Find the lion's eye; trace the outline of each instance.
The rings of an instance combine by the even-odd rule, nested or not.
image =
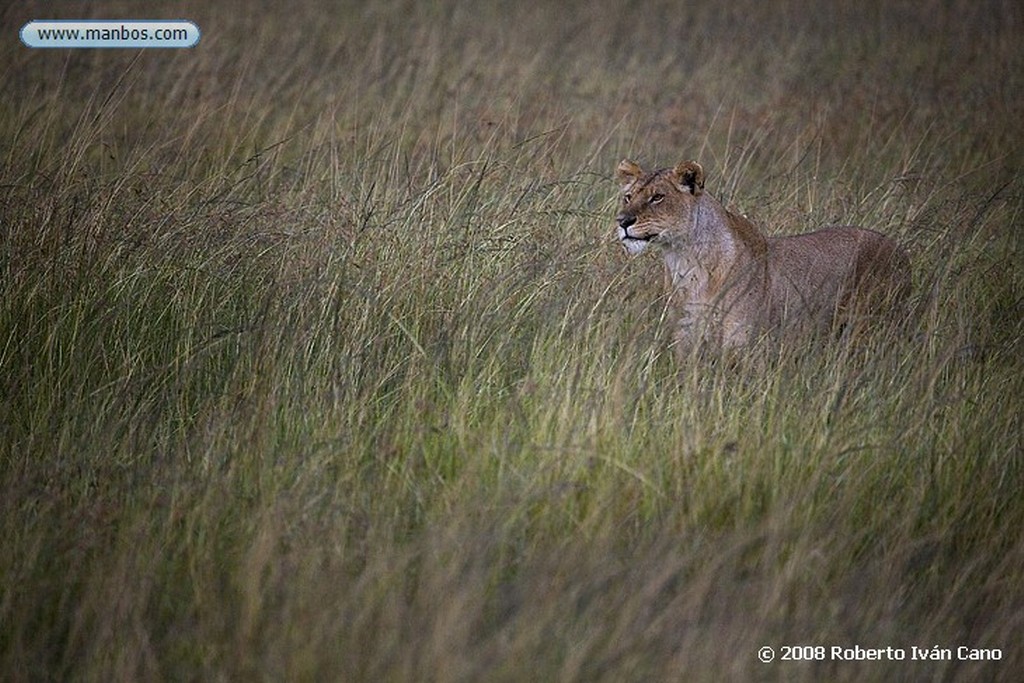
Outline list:
[[[664,195],[660,193],[656,193],[651,196],[649,200],[649,204],[658,204],[664,199]]]
[[[625,204],[629,204],[631,200],[632,199],[631,194],[628,193],[623,196],[623,203]]]

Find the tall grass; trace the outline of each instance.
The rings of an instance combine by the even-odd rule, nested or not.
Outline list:
[[[0,671],[4,680],[1012,680],[1024,661],[1024,509],[1021,227],[1022,12],[1013,3],[952,3],[939,10],[908,3],[735,3],[727,7],[583,3],[555,6],[393,2],[268,8],[202,3],[174,10],[204,31],[194,51],[31,51],[8,39],[0,53],[0,539]],[[654,167],[697,157],[709,171],[708,190],[780,234],[832,223],[864,224],[894,236],[912,252],[915,314],[904,325],[859,343],[752,352],[730,365],[672,359],[657,259],[626,260],[611,239],[614,163],[628,155]],[[906,647],[907,662],[758,662],[763,646]],[[910,646],[1001,648],[1002,661],[910,661]],[[5,35],[55,10],[31,3],[0,13]],[[137,16],[135,3],[101,3],[94,17]]]

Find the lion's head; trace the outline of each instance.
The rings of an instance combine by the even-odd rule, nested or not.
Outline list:
[[[618,165],[617,175],[622,191],[620,210],[616,218],[618,236],[625,249],[631,254],[639,254],[651,243],[664,243],[673,235],[682,231],[687,223],[686,218],[692,210],[704,187],[704,172],[700,164],[693,161],[685,161],[675,167],[646,172],[635,162],[624,160]]]

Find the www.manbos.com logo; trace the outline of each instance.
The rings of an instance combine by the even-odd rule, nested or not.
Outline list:
[[[20,34],[23,44],[33,48],[180,48],[193,47],[199,42],[200,32],[195,23],[187,20],[33,20],[22,26]]]

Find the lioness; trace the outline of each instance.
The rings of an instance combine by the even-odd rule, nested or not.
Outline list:
[[[646,173],[637,163],[624,159],[616,170],[622,193],[621,210],[616,217],[618,238],[628,254],[639,254],[652,244],[663,252],[672,303],[679,317],[675,334],[680,355],[702,343],[721,350],[743,346],[766,334],[788,339],[849,324],[883,312],[906,298],[909,288],[909,260],[897,243],[875,231],[853,227],[830,227],[812,233],[766,238],[750,220],[727,210],[704,189],[705,174],[700,164],[688,160],[673,167]]]

